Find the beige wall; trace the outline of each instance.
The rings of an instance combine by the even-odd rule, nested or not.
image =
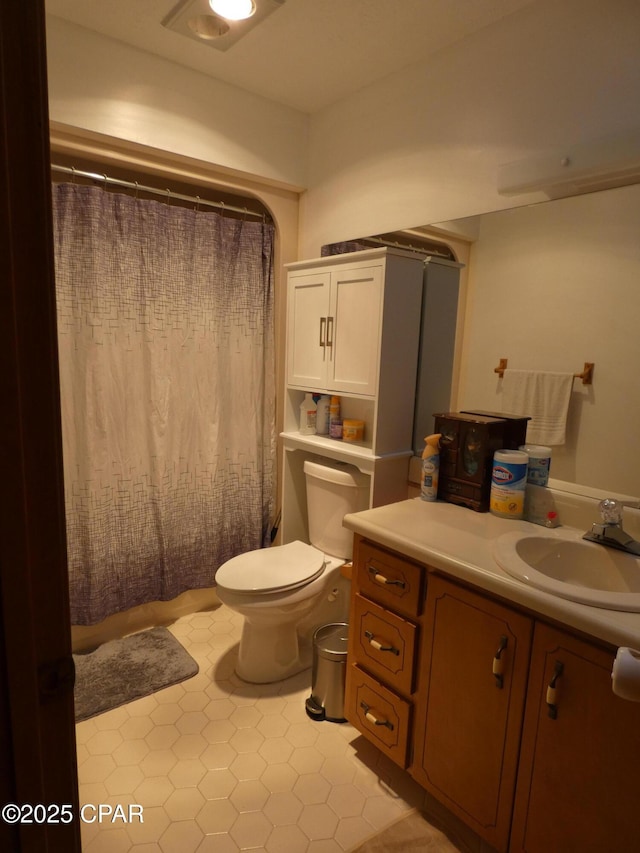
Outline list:
[[[537,0],[515,14],[441,52],[427,63],[411,66],[311,117],[309,193],[305,197],[301,249],[303,257],[314,257],[324,243],[441,221],[512,206],[515,201],[497,195],[496,185],[497,167],[567,145],[587,142],[640,126],[640,4],[635,0]],[[515,199],[517,204],[543,197],[539,195]]]
[[[261,178],[293,189],[306,186],[308,117],[303,113],[249,93],[186,68],[56,18],[47,17],[47,34],[50,116],[53,121],[203,161],[231,171]]]

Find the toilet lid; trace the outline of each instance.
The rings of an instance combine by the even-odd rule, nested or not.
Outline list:
[[[217,585],[227,590],[242,593],[272,592],[300,587],[318,577],[324,569],[325,557],[323,553],[312,546],[299,541],[295,541],[284,545],[251,551],[237,556],[224,563],[216,572],[215,581]]]

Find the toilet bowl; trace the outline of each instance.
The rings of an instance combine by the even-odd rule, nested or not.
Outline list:
[[[297,541],[241,554],[224,563],[216,572],[216,591],[221,602],[244,618],[236,670],[237,676],[250,683],[269,683],[289,677],[311,666],[312,658],[311,637],[316,625],[313,618],[314,611],[335,608],[337,616],[344,618],[346,599],[340,568],[352,556],[352,534],[341,526],[345,513],[368,507],[369,478],[350,466],[323,460],[322,464],[310,461],[304,463],[311,544]],[[336,621],[329,616],[326,621]]]

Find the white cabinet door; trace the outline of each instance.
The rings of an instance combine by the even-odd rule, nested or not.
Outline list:
[[[383,279],[382,266],[369,266],[360,269],[337,271],[332,274],[331,291],[331,308],[329,322],[328,371],[328,387],[336,392],[372,396],[376,395],[378,367]]]
[[[327,271],[290,276],[288,288],[288,347],[287,364],[288,384],[312,390],[375,396],[377,380],[383,280],[382,265],[354,269]]]
[[[331,274],[327,271],[319,271],[318,273],[290,276],[288,287],[288,343],[287,366],[288,384],[299,386],[313,390],[323,390],[326,386],[328,356],[326,343],[327,337],[327,319],[329,315]]]

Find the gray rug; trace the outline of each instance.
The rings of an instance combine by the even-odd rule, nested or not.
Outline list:
[[[105,643],[91,653],[73,655],[76,672],[76,679],[74,691],[76,722],[82,721],[192,677],[198,672],[198,665],[173,635],[165,627],[156,627],[124,638]]]
[[[376,834],[355,848],[351,853],[410,853],[459,853],[459,848],[442,832],[437,828],[419,811],[411,811],[400,818],[384,830]]]

